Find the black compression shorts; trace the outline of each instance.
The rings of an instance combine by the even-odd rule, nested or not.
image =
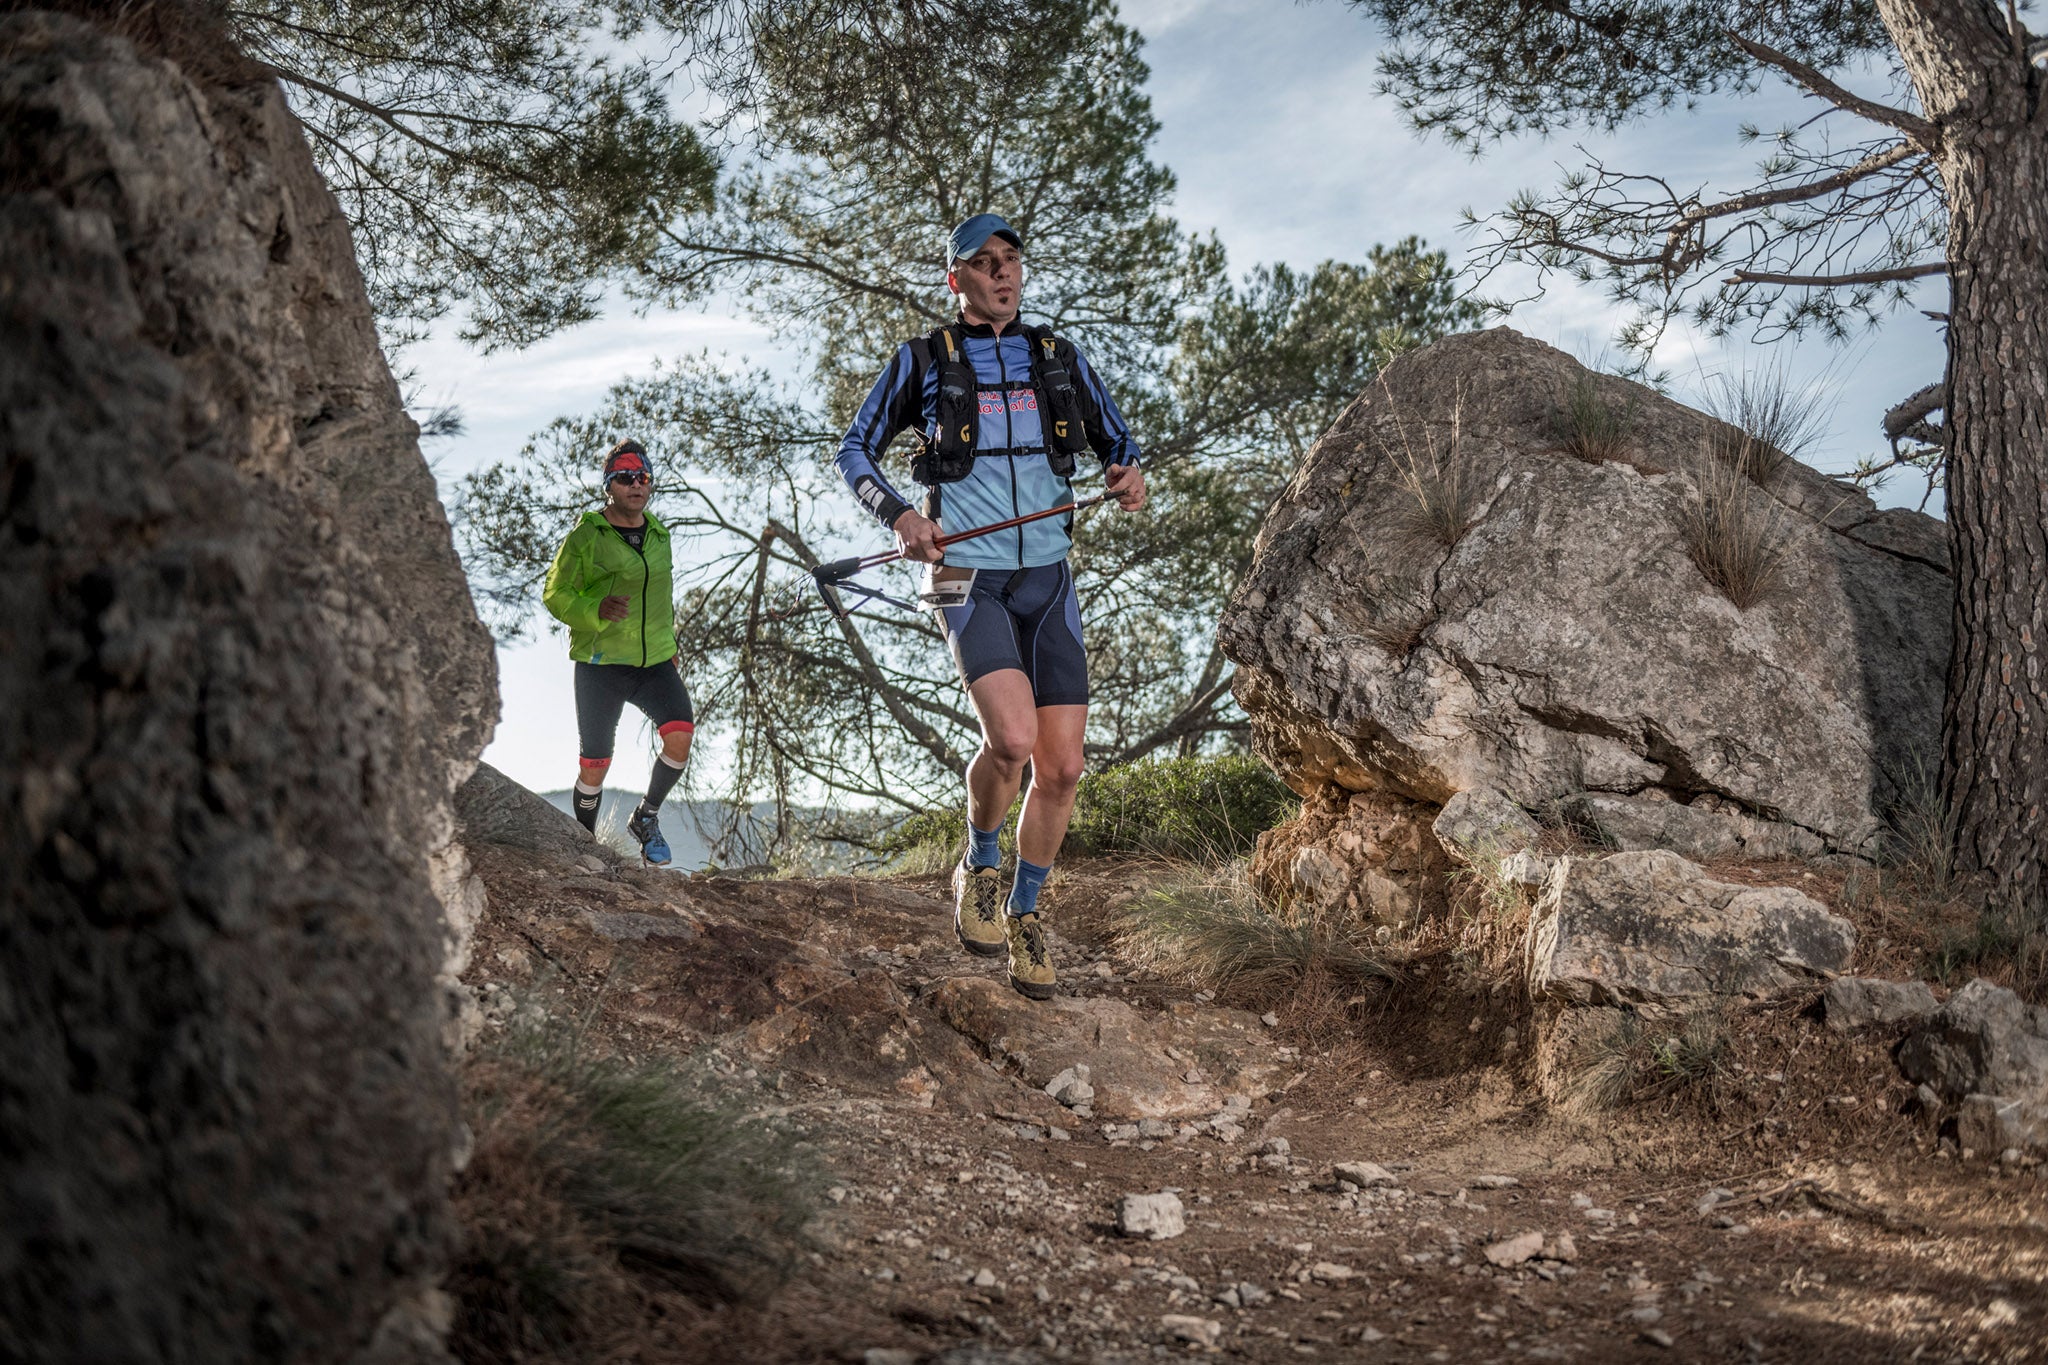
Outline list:
[[[1089,697],[1081,619],[1071,571],[1064,560],[1055,564],[1015,570],[977,569],[965,604],[934,611],[966,685],[1003,668],[1022,670],[1031,684],[1036,706],[1087,705]]]
[[[615,733],[624,706],[630,702],[654,723],[660,736],[693,729],[692,705],[679,670],[679,659],[674,657],[661,663],[644,667],[627,664],[574,663],[574,684],[582,765],[594,767],[608,765],[614,752]]]

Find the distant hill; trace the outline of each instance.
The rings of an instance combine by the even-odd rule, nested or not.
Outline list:
[[[672,869],[679,871],[696,871],[712,864],[712,842],[733,808],[726,802],[711,800],[691,801],[672,799],[663,806],[661,826],[672,852]],[[641,794],[635,790],[606,788],[599,814],[598,833],[626,853],[636,848],[625,826]],[[865,851],[837,841],[827,841],[822,856],[810,860],[817,871],[851,869]],[[718,860],[722,866],[732,867],[768,861],[766,837],[749,840],[734,855]],[[756,804],[751,814],[756,828],[772,832],[774,804],[765,802]],[[541,793],[544,800],[573,817],[570,789]],[[833,813],[819,808],[797,808],[795,814],[804,824],[820,820]]]

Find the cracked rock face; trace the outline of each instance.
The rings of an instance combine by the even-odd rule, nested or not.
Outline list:
[[[1786,887],[1752,887],[1713,880],[1704,870],[1668,852],[1634,852],[1593,859],[1563,858],[1531,920],[1530,989],[1538,999],[1573,1006],[1625,1006],[1673,1012],[1713,997],[1765,998],[1841,971],[1855,950],[1855,928],[1805,895]]]
[[[443,1360],[446,1185],[461,1137],[445,1037],[454,1013],[445,982],[481,894],[452,838],[449,796],[482,749],[496,708],[492,643],[476,619],[431,478],[382,353],[343,221],[274,82],[212,72],[197,80],[74,17],[16,10],[0,24],[0,432],[6,493],[0,506],[0,1057],[0,1355],[32,1360],[378,1362]]]
[[[1500,329],[1447,339],[1396,361],[1324,436],[1265,523],[1256,558],[1219,627],[1258,750],[1299,793],[1380,791],[1437,807],[1469,788],[1491,787],[1536,813],[1596,792],[1601,831],[1619,847],[1682,845],[1688,852],[1874,852],[1885,810],[1938,732],[1952,601],[1943,528],[1929,517],[1875,509],[1868,499],[1792,462],[1745,495],[1780,534],[1778,590],[1740,610],[1694,564],[1680,527],[1724,425],[1645,389],[1586,371],[1556,349]],[[1562,448],[1558,416],[1574,381],[1590,383],[1628,422],[1628,462],[1587,463]],[[1437,493],[1455,476],[1470,526],[1448,547],[1419,527],[1415,469]]]

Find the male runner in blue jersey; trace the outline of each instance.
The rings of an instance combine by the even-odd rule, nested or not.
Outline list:
[[[1011,985],[1031,999],[1049,999],[1056,980],[1036,901],[1066,832],[1082,767],[1088,688],[1079,609],[1068,561],[1071,518],[1050,518],[939,550],[941,525],[953,533],[1073,502],[1077,454],[1090,452],[1105,470],[1108,488],[1124,511],[1138,510],[1147,498],[1139,448],[1098,376],[1069,342],[1018,320],[1023,271],[1021,236],[997,215],[980,213],[956,226],[947,241],[947,279],[961,310],[957,322],[904,344],[863,403],[840,448],[836,463],[860,502],[893,531],[904,557],[932,564],[926,588],[982,727],[982,747],[967,767],[969,850],[954,878],[956,932],[966,950],[988,957],[1008,952]],[[914,509],[880,472],[882,453],[906,429],[919,441],[912,477],[926,488],[924,512]],[[1007,898],[1002,897],[998,838],[1029,760],[1033,777],[1019,823],[1016,872]]]

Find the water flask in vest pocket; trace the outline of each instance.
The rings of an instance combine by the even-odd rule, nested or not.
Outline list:
[[[970,568],[931,564],[926,568],[918,599],[921,606],[935,610],[966,605],[969,598],[976,571]]]

